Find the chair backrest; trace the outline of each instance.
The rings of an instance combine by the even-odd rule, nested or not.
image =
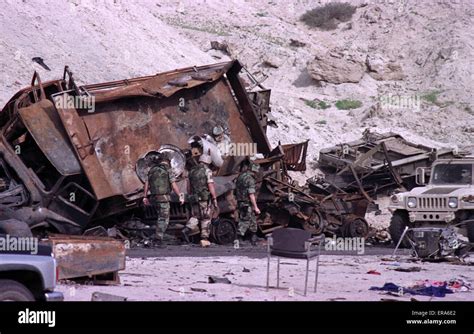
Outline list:
[[[305,242],[311,238],[311,233],[307,231],[301,229],[293,228],[283,228],[274,231],[271,236],[273,239],[273,246],[271,246],[271,249],[278,250],[294,252],[305,252]]]

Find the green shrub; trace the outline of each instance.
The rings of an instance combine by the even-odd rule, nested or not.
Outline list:
[[[311,100],[303,99],[303,100],[307,106],[308,106],[315,109],[326,109],[331,107],[331,105],[322,100]]]
[[[308,11],[301,16],[300,20],[309,26],[319,28],[325,30],[331,30],[336,29],[339,22],[344,22],[349,21],[352,17],[356,10],[356,7],[348,3],[329,3],[327,4],[313,9]]]
[[[357,100],[343,99],[345,100],[338,100],[335,104],[336,107],[341,110],[346,110],[359,108],[362,106],[362,102]]]
[[[319,101],[318,104],[319,109],[326,109],[331,107],[332,106],[324,101]]]
[[[422,94],[422,99],[433,104],[436,104],[437,102],[438,96],[440,93],[440,91],[432,91],[423,95]]]

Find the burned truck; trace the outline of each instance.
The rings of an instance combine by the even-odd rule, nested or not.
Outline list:
[[[77,87],[70,69],[66,68],[62,79],[43,83],[36,72],[30,86],[20,91],[11,98],[0,114],[0,204],[3,209],[9,208],[15,219],[26,222],[31,229],[71,234],[81,233],[88,227],[97,224],[113,224],[129,217],[134,210],[139,208],[143,194],[143,184],[138,177],[135,168],[137,159],[166,143],[187,148],[187,141],[191,136],[209,131],[216,124],[224,126],[234,142],[256,143],[260,154],[270,153],[270,146],[264,132],[265,110],[257,105],[262,99],[257,91],[249,97],[239,75],[242,66],[237,60],[208,66],[194,67],[162,73],[156,75]],[[220,169],[218,176],[228,174],[234,167],[230,161]],[[226,187],[220,187],[221,192],[226,192]]]
[[[453,225],[465,229],[470,242],[474,242],[474,158],[464,158],[462,159],[441,159],[436,161],[431,168],[429,183],[424,186],[415,188],[408,192],[394,194],[391,198],[389,210],[393,213],[389,230],[393,240],[398,241],[406,227],[427,227]],[[425,185],[425,174],[428,170],[421,168],[417,170],[417,180],[420,185]],[[407,241],[403,239],[404,245],[408,245]]]
[[[372,197],[379,193],[387,193],[396,188],[402,187],[409,190],[416,186],[415,175],[418,167],[430,167],[433,162],[438,159],[446,159],[464,156],[467,152],[446,148],[436,148],[410,142],[398,134],[390,132],[386,133],[371,132],[366,129],[361,139],[320,150],[318,163],[325,176],[323,183],[334,190],[341,190],[351,193],[358,192]],[[320,180],[311,180],[313,184],[317,184]]]
[[[70,70],[66,67],[62,79],[43,82],[35,72],[31,85],[15,94],[0,113],[0,209],[18,224],[0,222],[0,230],[10,233],[27,229],[39,234],[55,233],[80,234],[91,228],[121,226],[130,230],[143,228],[156,222],[156,211],[142,206],[143,190],[143,172],[140,168],[139,160],[161,148],[171,149],[176,156],[186,156],[190,138],[207,135],[215,125],[221,126],[233,143],[256,145],[262,170],[259,180],[260,190],[258,200],[264,210],[258,222],[272,229],[293,224],[320,234],[330,227],[364,234],[366,224],[363,219],[366,208],[366,200],[357,196],[321,195],[316,196],[308,195],[308,189],[294,188],[287,171],[305,170],[307,141],[299,144],[279,145],[272,150],[266,136],[267,116],[271,91],[254,82],[252,87],[246,87],[240,73],[243,66],[237,61],[186,68],[143,77],[97,84],[77,86]],[[236,204],[232,190],[242,156],[229,155],[214,172],[219,205],[219,216],[215,217],[211,233],[217,243],[229,243],[235,238]],[[191,203],[180,207],[178,197],[172,197],[170,226],[169,230],[180,229],[192,213]],[[177,175],[179,189],[185,193],[185,174]]]

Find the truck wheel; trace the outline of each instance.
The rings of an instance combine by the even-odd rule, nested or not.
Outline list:
[[[17,237],[32,237],[33,235],[29,227],[25,222],[14,219],[10,219],[6,220],[0,221],[0,233],[2,233]]]
[[[214,219],[211,225],[210,232],[212,240],[221,245],[228,245],[233,243],[236,238],[236,234],[237,232],[235,224],[232,220],[224,218]]]
[[[396,245],[397,244],[405,229],[407,225],[408,226],[410,227],[411,225],[406,214],[406,213],[395,212],[392,217],[391,220],[389,228],[389,232],[391,237],[395,244]],[[409,242],[405,237],[402,242],[401,241],[400,247],[405,248],[411,247]]]
[[[25,286],[17,281],[11,280],[6,280],[2,279],[0,282],[0,301],[17,301],[21,302],[28,301],[35,301],[34,297],[30,290]]]

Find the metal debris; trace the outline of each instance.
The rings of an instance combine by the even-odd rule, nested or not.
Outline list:
[[[125,247],[123,242],[109,238],[90,236],[74,236],[54,235],[49,238],[50,243],[52,244],[54,256],[57,262],[58,274],[58,279],[67,279],[85,277],[91,278],[110,273],[117,273],[125,268]]]
[[[209,276],[208,279],[208,283],[212,284],[216,283],[231,284],[231,281],[225,277],[211,276]]]
[[[127,301],[128,298],[110,294],[98,292],[94,292],[92,295],[91,301],[101,301],[110,302]]]

